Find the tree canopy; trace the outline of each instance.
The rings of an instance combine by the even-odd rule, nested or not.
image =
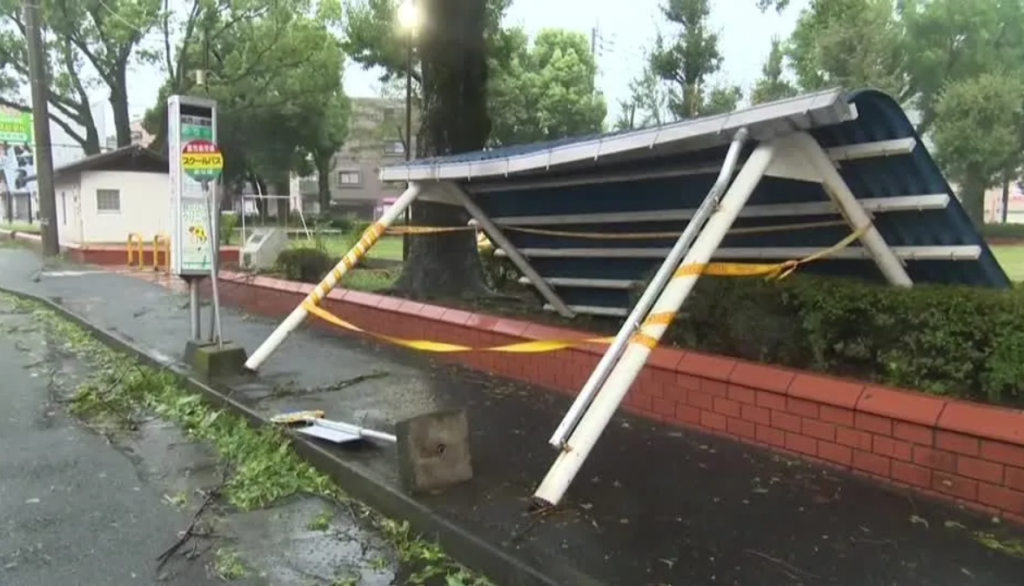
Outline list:
[[[493,122],[490,143],[496,145],[519,144],[597,132],[601,132],[607,111],[604,99],[596,87],[597,66],[586,37],[582,33],[553,29],[540,30],[531,46],[523,30],[513,29],[506,34],[510,52],[505,63],[495,67],[488,90]]]
[[[197,3],[198,9],[186,14],[178,24],[181,43],[172,51],[172,24],[165,28],[165,65],[169,74],[160,93],[160,100],[146,115],[145,126],[156,135],[154,146],[166,146],[166,96],[174,93],[209,96],[218,102],[219,141],[225,153],[225,180],[229,182],[258,181],[280,192],[287,189],[289,172],[310,170],[318,151],[344,140],[347,130],[347,103],[342,90],[343,59],[339,43],[329,26],[340,21],[340,5],[331,0],[315,3],[309,0],[281,0],[272,4],[256,0],[233,1],[227,6]],[[196,70],[205,72],[204,84],[197,83]]]
[[[108,90],[118,145],[130,144],[130,125],[127,96],[128,87],[127,74],[129,66],[136,62],[153,63],[153,53],[138,50],[139,41],[158,26],[162,10],[160,0],[42,0],[41,5],[41,22],[50,78],[47,98],[51,120],[81,146],[86,154],[98,154],[106,137],[100,136],[91,110],[90,91],[99,86]],[[21,2],[17,0],[0,0],[0,104],[22,111],[31,112],[31,106],[21,97],[28,82],[27,42]]]

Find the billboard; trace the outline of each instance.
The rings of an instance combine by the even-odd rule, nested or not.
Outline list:
[[[36,181],[26,182],[26,177],[35,175],[34,143],[32,114],[5,109],[0,111],[0,196],[9,193],[21,194],[36,193]]]

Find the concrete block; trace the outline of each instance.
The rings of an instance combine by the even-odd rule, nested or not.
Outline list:
[[[187,340],[183,358],[184,362],[190,366],[194,366],[195,364],[196,353],[197,349],[215,344],[211,342],[192,340]]]
[[[396,429],[399,478],[404,490],[412,494],[433,491],[472,479],[473,474],[469,442],[469,431],[468,418],[465,410],[457,409],[426,414],[398,422]]]
[[[215,343],[198,343],[190,341],[186,346],[186,362],[200,375],[209,379],[227,376],[234,376],[242,373],[247,356],[245,349],[231,342],[225,341],[220,347]]]

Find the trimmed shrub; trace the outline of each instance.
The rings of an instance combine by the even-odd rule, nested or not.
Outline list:
[[[822,372],[949,396],[985,402],[1024,405],[1024,289],[996,290],[922,284],[906,290],[857,280],[796,275],[781,281],[739,278],[702,277],[665,337],[676,345],[745,359]]]
[[[286,279],[308,283],[318,283],[336,264],[324,249],[303,247],[301,248],[290,248],[281,252],[276,261],[277,268]]]
[[[1024,240],[1024,224],[1012,224],[993,223],[986,224],[981,228],[981,233],[984,238],[999,239],[1005,239],[1009,240],[1018,239]]]
[[[221,244],[230,245],[240,220],[239,215],[235,213],[231,213],[221,212],[219,219],[220,222],[219,227]]]

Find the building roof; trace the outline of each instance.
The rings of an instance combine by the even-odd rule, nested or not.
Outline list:
[[[569,305],[603,308],[617,316],[630,306],[629,289],[662,261],[676,238],[670,235],[634,240],[602,240],[537,233],[536,229],[602,233],[678,233],[706,195],[721,166],[727,145],[738,128],[747,126],[755,140],[744,150],[740,165],[758,142],[799,129],[808,131],[829,154],[849,188],[871,215],[879,232],[901,260],[913,282],[931,282],[1005,288],[1010,281],[974,227],[903,110],[890,96],[875,90],[846,91],[830,90],[721,115],[644,129],[413,161],[383,169],[382,179],[401,181],[447,180],[461,185]],[[788,260],[800,252],[832,246],[851,232],[819,182],[765,176],[714,258],[733,261]],[[805,265],[801,271],[882,279],[879,270],[863,248],[855,245],[824,261]],[[799,230],[763,230],[770,226],[804,224]]]
[[[54,168],[54,179],[73,174],[77,174],[87,171],[125,171],[169,173],[169,163],[167,158],[159,153],[139,145],[129,145],[118,149],[86,157],[65,165]],[[25,181],[34,181],[38,178],[34,174],[27,177]]]

